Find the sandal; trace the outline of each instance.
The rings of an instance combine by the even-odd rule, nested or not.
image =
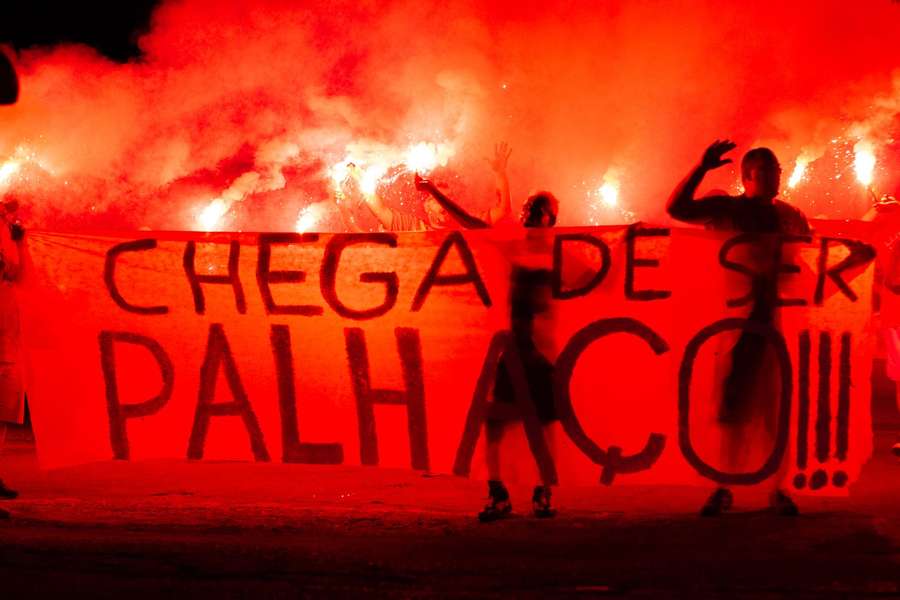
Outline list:
[[[538,485],[534,489],[532,501],[534,516],[538,518],[549,518],[555,516],[556,510],[551,507],[551,490],[549,486]]]
[[[492,522],[506,517],[510,515],[512,511],[512,506],[509,497],[509,493],[501,481],[488,481],[490,501],[478,515],[479,522]]]
[[[732,507],[733,501],[733,495],[731,491],[726,488],[718,488],[710,495],[700,512],[700,516],[705,517],[709,517],[718,516],[723,513],[728,511]]]

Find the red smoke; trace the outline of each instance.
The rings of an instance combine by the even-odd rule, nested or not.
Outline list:
[[[0,110],[0,163],[14,157],[19,168],[0,172],[0,192],[19,197],[32,228],[196,228],[197,212],[215,198],[226,198],[230,211],[217,227],[225,229],[292,230],[303,207],[332,198],[328,168],[346,157],[349,149],[402,149],[421,141],[450,143],[456,149],[445,174],[462,204],[480,209],[493,200],[488,168],[482,159],[498,139],[513,145],[510,176],[516,205],[534,188],[552,189],[562,200],[561,224],[661,219],[665,197],[713,138],[732,137],[743,151],[755,144],[771,145],[783,162],[785,184],[798,155],[812,158],[806,178],[788,195],[812,216],[859,216],[864,208],[864,191],[853,175],[853,146],[861,136],[872,143],[877,157],[874,185],[881,191],[896,191],[900,158],[900,68],[896,35],[900,28],[900,5],[889,0],[731,3],[717,2],[454,2],[449,6],[409,1],[324,2],[184,0],[167,2],[155,13],[150,32],[140,39],[143,58],[121,66],[84,47],[64,46],[24,51],[17,59],[22,89],[19,105]],[[620,185],[617,207],[603,204],[598,191],[605,178]],[[414,205],[417,198],[402,175],[389,199]],[[735,191],[738,174],[732,168],[711,179],[710,185]],[[319,228],[337,228],[340,222],[328,211]]]

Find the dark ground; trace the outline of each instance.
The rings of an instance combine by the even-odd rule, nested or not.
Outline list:
[[[49,596],[132,597],[339,597],[369,595],[397,597],[579,597],[602,596],[653,597],[900,597],[900,461],[890,456],[889,447],[900,435],[900,420],[889,394],[876,400],[876,452],[848,499],[803,499],[799,519],[777,517],[761,510],[765,498],[739,494],[736,512],[719,519],[701,519],[695,515],[708,490],[693,488],[598,487],[557,492],[561,515],[550,521],[522,516],[489,525],[478,524],[471,516],[483,498],[483,483],[448,477],[425,477],[411,472],[343,467],[166,462],[97,464],[47,472],[38,471],[27,429],[16,430],[1,463],[4,477],[23,492],[22,499],[2,504],[13,516],[0,524],[0,599]],[[527,514],[529,491],[519,487],[512,492],[519,513]]]

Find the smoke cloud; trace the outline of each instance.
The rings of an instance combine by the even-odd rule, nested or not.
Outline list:
[[[421,212],[411,173],[394,167],[407,149],[422,142],[449,149],[435,173],[463,205],[479,211],[493,202],[492,180],[485,160],[497,140],[511,143],[510,179],[516,207],[535,189],[550,189],[561,199],[561,225],[662,219],[666,196],[713,139],[728,137],[740,144],[735,156],[755,145],[770,145],[783,162],[786,182],[798,157],[809,163],[803,178],[784,194],[812,216],[854,217],[865,211],[865,189],[853,176],[854,148],[864,139],[877,156],[873,185],[880,191],[895,191],[900,183],[900,78],[896,34],[900,29],[900,4],[886,0],[729,3],[706,1],[511,2],[315,1],[180,0],[161,3],[139,43],[143,56],[127,64],[111,62],[87,47],[69,45],[25,50],[15,60],[22,80],[19,104],[0,109],[0,193],[18,199],[30,227],[70,229],[188,229],[209,228],[251,230],[294,230],[303,211],[315,205],[316,221],[303,227],[340,229],[330,168],[350,157],[387,162],[381,189],[388,203]],[[737,191],[739,175],[734,166],[713,174],[707,186]]]

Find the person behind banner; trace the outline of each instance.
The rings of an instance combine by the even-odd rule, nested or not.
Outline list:
[[[460,220],[459,215],[473,219],[485,227],[496,224],[510,214],[510,199],[508,179],[506,169],[511,150],[505,142],[496,144],[494,157],[489,162],[495,177],[497,200],[496,204],[484,213],[481,218],[469,217],[468,213],[451,201],[448,204],[453,206],[453,211],[447,208],[449,199],[435,183],[421,178],[416,173],[415,180],[416,189],[429,193],[423,204],[425,219],[420,218],[411,213],[400,211],[385,205],[377,193],[365,194],[365,203],[386,231],[425,231],[446,229],[453,227],[450,216],[464,227],[469,226]],[[352,175],[358,179],[359,174],[358,170],[353,170]]]
[[[0,204],[0,450],[2,450],[8,424],[22,424],[24,417],[24,391],[18,358],[18,339],[19,327],[17,306],[12,284],[18,279],[20,266],[18,244],[24,236],[24,231],[15,219],[16,201],[7,201]],[[0,479],[0,499],[14,499],[19,494],[9,488]]]
[[[15,210],[15,204],[4,203],[0,216],[0,252],[2,260],[0,267],[0,295],[11,298],[12,292],[6,282],[11,281],[18,275],[18,250],[15,243],[21,238],[21,228],[7,220],[9,214]],[[24,404],[24,398],[20,384],[16,393],[8,393],[7,386],[0,387],[0,450],[2,448],[6,432],[6,422],[21,422]],[[17,101],[19,92],[18,79],[13,65],[4,53],[0,50],[0,104],[13,104]],[[8,487],[0,479],[0,499],[13,499],[19,495]],[[9,332],[4,329],[0,334],[3,338],[3,347],[7,346],[6,341]],[[0,318],[4,321],[9,321],[8,311],[4,310]],[[9,516],[7,512],[0,509],[0,518]],[[6,360],[6,356],[0,356],[0,361]],[[14,302],[10,305],[15,306]]]
[[[876,276],[875,292],[878,298],[877,303],[886,358],[886,374],[895,383],[897,407],[900,411],[900,203],[893,196],[884,195],[863,218],[863,221],[872,221],[875,230],[873,236],[877,249]],[[900,458],[900,439],[892,446],[892,453]]]
[[[701,223],[714,230],[761,234],[807,235],[810,231],[805,215],[800,210],[778,199],[781,169],[775,154],[769,148],[755,148],[746,153],[741,163],[741,173],[744,192],[738,196],[718,194],[695,200],[696,191],[706,173],[733,161],[723,156],[737,146],[733,142],[716,140],[705,152],[699,165],[677,186],[668,202],[667,211],[675,219],[691,223]],[[771,384],[778,375],[768,359],[771,350],[763,336],[744,330],[730,352],[731,364],[724,383],[718,419],[722,432],[722,458],[726,468],[735,471],[739,469],[748,449],[747,444],[760,430],[774,440],[778,395]],[[760,274],[759,285],[755,287],[748,319],[766,326],[777,326],[776,306],[778,267],[777,261],[759,260],[760,256],[772,256],[777,236],[763,236],[749,246],[749,254],[758,258],[755,270]],[[770,504],[778,514],[792,516],[799,514],[798,508],[784,488],[788,461],[783,461],[782,467],[774,478]],[[702,516],[716,516],[729,509],[733,502],[733,493],[721,486],[713,492],[701,510]]]

